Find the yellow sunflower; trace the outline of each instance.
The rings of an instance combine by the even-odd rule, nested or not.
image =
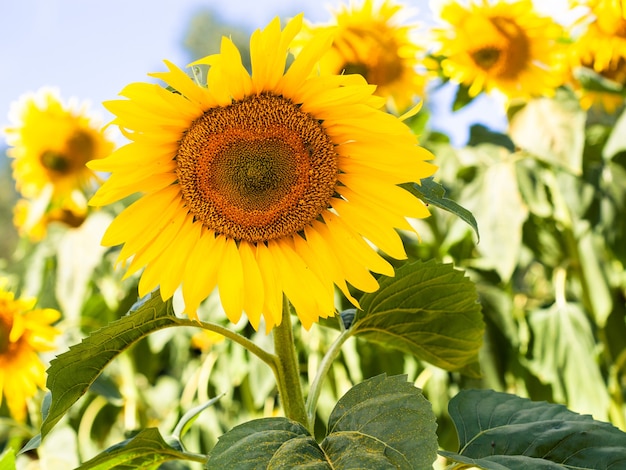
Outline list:
[[[297,42],[307,43],[318,30],[336,30],[333,45],[321,59],[320,64],[322,71],[332,74],[361,74],[369,83],[377,86],[375,94],[391,100],[391,104],[397,109],[402,111],[412,104],[414,99],[423,95],[426,79],[424,73],[418,73],[418,67],[423,63],[424,49],[415,42],[416,25],[407,23],[402,19],[409,16],[406,8],[386,0],[379,1],[365,0],[359,5],[353,2],[350,6],[344,5],[333,14],[332,25],[314,25],[305,27]]]
[[[63,104],[55,90],[44,88],[35,93],[23,96],[20,100],[13,104],[10,117],[12,125],[4,130],[7,142],[10,146],[7,153],[13,160],[13,173],[18,191],[33,203],[29,205],[29,209],[38,209],[23,217],[24,221],[29,223],[22,228],[28,233],[36,225],[45,222],[45,216],[49,211],[70,210],[76,215],[85,213],[87,205],[85,193],[91,188],[96,178],[94,172],[84,165],[87,161],[104,157],[112,151],[113,145],[98,128],[87,112],[85,105],[80,106],[75,103]]]
[[[290,44],[301,28],[302,15],[298,15],[281,30],[278,18],[250,38],[252,74],[243,67],[239,51],[228,38],[223,38],[220,52],[196,62],[210,65],[206,86],[195,83],[187,74],[168,62],[168,72],[151,74],[169,85],[174,92],[156,84],[134,83],[120,93],[128,99],[105,103],[131,142],[104,159],[88,163],[93,170],[112,172],[89,203],[103,206],[138,191],[145,194],[116,217],[103,237],[104,246],[124,244],[119,256],[120,261],[132,257],[127,276],[145,266],[139,285],[140,296],[159,286],[163,299],[171,297],[181,282],[186,314],[197,319],[196,308],[217,286],[224,311],[232,322],[237,322],[244,310],[255,329],[263,315],[268,331],[282,320],[282,293],[289,299],[306,329],[320,318],[334,314],[334,282],[353,303],[347,283],[362,291],[375,291],[379,285],[370,271],[393,276],[393,268],[367,241],[396,259],[407,256],[395,228],[412,229],[405,217],[427,217],[425,204],[397,185],[430,176],[436,168],[426,161],[433,155],[417,145],[417,139],[399,119],[380,110],[385,100],[372,95],[375,88],[358,75],[319,75],[315,64],[330,46],[333,32],[323,31],[303,48],[285,71]]]
[[[0,285],[0,401],[5,398],[10,413],[17,420],[23,422],[26,417],[26,404],[36,393],[38,388],[44,389],[46,379],[45,368],[38,354],[39,352],[50,351],[54,349],[54,340],[60,332],[50,325],[60,318],[60,313],[52,309],[34,309],[35,300],[15,299],[13,293],[7,291]]]
[[[533,96],[552,95],[554,91],[565,79],[562,50],[558,42],[563,33],[561,27],[551,18],[540,16],[535,12],[531,0],[498,1],[492,4],[485,0],[479,3],[471,2],[467,7],[455,2],[445,3],[440,14],[441,19],[448,23],[449,27],[433,29],[437,40],[440,45],[435,55],[443,57],[441,64],[443,74],[453,80],[469,87],[469,95],[473,97],[483,91],[488,92],[497,90],[509,99],[519,98],[527,99]]]
[[[585,108],[595,105],[601,105],[607,112],[612,113],[620,106],[624,104],[624,96],[620,91],[626,84],[626,20],[622,14],[625,5],[619,0],[595,0],[588,2],[573,2],[573,6],[585,5],[589,7],[587,13],[579,20],[577,24],[585,24],[585,31],[572,43],[573,68],[582,67],[591,69],[603,79],[614,85],[615,93],[598,90],[588,89],[583,86],[577,86],[580,96],[581,106]]]

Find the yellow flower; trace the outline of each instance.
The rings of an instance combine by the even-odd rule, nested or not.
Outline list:
[[[104,157],[112,151],[113,145],[96,126],[87,113],[85,104],[79,107],[73,102],[66,106],[58,97],[54,90],[43,88],[36,93],[23,96],[20,100],[13,104],[10,117],[13,124],[4,130],[9,148],[7,152],[13,160],[13,173],[18,191],[26,198],[32,200],[31,208],[36,205],[38,210],[37,218],[31,211],[25,219],[30,223],[23,229],[28,233],[36,224],[45,223],[45,216],[48,211],[63,210],[80,211],[85,212],[87,205],[85,193],[91,188],[96,178],[95,173],[84,165],[87,161]]]
[[[333,45],[322,58],[320,64],[321,70],[332,74],[355,73],[362,74],[368,83],[377,85],[376,95],[392,99],[391,104],[401,111],[411,105],[415,97],[423,95],[426,77],[418,72],[417,67],[421,64],[420,55],[424,55],[424,49],[417,45],[413,37],[416,31],[415,25],[404,24],[401,20],[406,10],[401,5],[385,0],[378,2],[371,0],[364,0],[360,6],[353,2],[350,7],[345,5],[335,13],[331,26],[316,25],[305,28],[297,42],[306,43],[317,31],[335,29]]]
[[[54,339],[59,334],[58,330],[50,325],[60,318],[60,313],[52,309],[33,309],[36,300],[14,299],[13,293],[7,291],[0,285],[0,403],[4,395],[10,414],[17,420],[23,422],[26,417],[26,404],[36,393],[38,387],[44,389],[46,380],[45,368],[37,352],[54,350]]]
[[[66,226],[75,228],[80,226],[84,221],[87,215],[86,208],[69,200],[65,206],[51,207],[45,206],[46,198],[34,200],[22,199],[18,200],[14,208],[13,217],[14,224],[17,228],[20,235],[25,235],[32,241],[40,241],[46,236],[48,225],[55,223],[59,223]]]
[[[612,113],[620,106],[624,104],[624,96],[619,92],[626,84],[626,20],[622,14],[624,6],[620,0],[594,0],[587,2],[573,2],[573,6],[586,5],[590,8],[583,17],[579,19],[578,24],[585,23],[585,31],[572,42],[572,59],[574,68],[581,67],[591,69],[604,79],[608,80],[614,84],[615,93],[599,90],[587,89],[583,86],[576,86],[580,95],[581,107],[586,108],[595,105],[601,105],[607,112]]]
[[[557,41],[562,37],[562,28],[550,18],[540,16],[534,11],[531,0],[499,1],[491,4],[484,0],[480,3],[471,3],[466,7],[456,2],[448,3],[441,10],[440,17],[450,26],[433,30],[441,47],[434,54],[444,57],[441,64],[444,75],[469,87],[469,96],[475,96],[483,91],[490,92],[496,90],[509,99],[518,98],[527,99],[533,96],[552,95],[555,89],[562,84],[565,78],[562,50]]]
[[[170,298],[181,283],[186,314],[197,319],[196,307],[218,286],[221,303],[230,321],[237,322],[244,310],[254,328],[258,328],[262,314],[268,331],[281,322],[283,292],[291,302],[306,329],[321,317],[334,315],[334,282],[355,304],[346,283],[362,291],[375,291],[379,284],[369,271],[393,276],[393,267],[370,246],[365,238],[396,259],[407,256],[395,227],[410,230],[406,217],[425,217],[429,213],[424,204],[396,184],[421,180],[434,172],[435,167],[425,161],[433,156],[418,145],[415,137],[403,122],[379,109],[384,103],[360,75],[317,75],[316,61],[329,47],[333,36],[324,31],[308,43],[285,72],[288,50],[303,21],[299,14],[281,30],[278,18],[250,37],[252,74],[242,66],[239,51],[227,37],[222,39],[221,52],[196,62],[210,65],[206,87],[196,84],[183,71],[168,63],[168,72],[151,74],[171,86],[175,93],[155,84],[137,83],[127,86],[121,94],[129,99],[105,103],[132,142],[104,159],[87,164],[93,169],[112,173],[89,203],[102,206],[139,191],[145,194],[116,217],[103,237],[104,246],[124,244],[118,259],[132,258],[127,276],[145,266],[139,285],[140,296],[159,286],[163,299]]]

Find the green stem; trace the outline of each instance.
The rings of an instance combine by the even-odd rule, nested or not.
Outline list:
[[[186,326],[200,327],[203,329],[218,333],[232,340],[240,345],[256,356],[271,367],[273,369],[275,368],[277,359],[273,354],[269,353],[261,348],[253,342],[241,335],[229,329],[214,323],[191,320],[185,320],[181,319],[180,323]]]
[[[299,368],[292,327],[289,301],[284,296],[283,307],[283,314],[281,324],[273,328],[274,348],[276,357],[274,370],[276,377],[278,389],[282,404],[283,409],[286,417],[300,423],[310,430],[311,430],[309,421],[307,417],[300,378]]]
[[[307,416],[310,423],[314,423],[317,404],[320,395],[323,382],[346,340],[351,336],[351,330],[344,330],[334,341],[320,362],[315,378],[311,384],[308,397],[306,403]]]

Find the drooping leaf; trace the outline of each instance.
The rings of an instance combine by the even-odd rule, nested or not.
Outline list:
[[[413,469],[431,468],[436,458],[437,444],[435,417],[430,405],[419,390],[406,381],[407,377],[402,375],[389,377],[383,374],[369,379],[353,387],[340,399],[330,415],[328,425],[328,435],[321,444],[322,449],[332,462],[334,468],[368,468]]]
[[[180,452],[166,443],[157,428],[148,428],[143,430],[134,437],[109,449],[81,465],[78,470],[128,470],[140,468],[145,469],[156,469],[164,462],[174,460],[189,460],[203,463],[206,459],[202,456]]]
[[[580,175],[582,171],[582,160],[584,147],[586,114],[580,107],[578,99],[570,92],[558,90],[555,98],[540,98],[532,100],[510,117],[509,133],[515,145],[524,151],[534,155],[545,161],[562,167],[574,174]]]
[[[426,203],[447,211],[458,217],[470,226],[476,234],[478,240],[480,240],[480,236],[476,220],[471,212],[458,204],[454,201],[445,197],[446,192],[443,186],[436,182],[431,178],[422,179],[420,184],[406,184],[402,186]]]
[[[359,311],[352,327],[353,334],[361,338],[408,352],[439,367],[453,371],[460,370],[478,361],[478,352],[482,343],[484,326],[475,286],[465,275],[450,264],[442,264],[431,260],[426,262],[419,261],[405,265],[396,270],[394,278],[380,278],[380,289],[374,293],[364,295],[360,301],[363,311]]]
[[[177,318],[173,313],[171,302],[163,302],[158,293],[154,293],[127,315],[105,327],[92,333],[79,344],[72,347],[52,361],[48,371],[47,386],[51,393],[51,403],[41,428],[42,439],[62,417],[66,412],[88,389],[101,373],[105,366],[123,351],[142,338],[154,331],[172,326],[188,324],[185,320]]]
[[[303,426],[286,418],[264,418],[239,425],[221,437],[209,456],[206,468],[235,468],[239,470],[266,469],[270,470],[301,468],[320,470],[344,470],[357,468],[380,469],[422,469],[431,468],[436,456],[437,443],[435,417],[428,402],[417,388],[406,381],[406,376],[387,377],[382,375],[368,380],[352,388],[337,404],[329,420],[329,433],[320,446]]]
[[[482,231],[481,243],[476,247],[481,256],[476,261],[477,267],[495,270],[504,282],[508,281],[518,263],[521,250],[523,225],[528,216],[528,208],[521,197],[518,185],[514,158],[504,147],[484,144],[470,150],[483,162],[482,167],[473,180],[463,188],[460,198],[477,219]]]
[[[551,384],[555,400],[565,403],[571,408],[581,412],[590,413],[601,419],[608,418],[609,396],[598,363],[595,359],[596,345],[591,325],[580,305],[573,303],[555,303],[551,307],[530,312],[529,321],[533,336],[532,360],[529,361],[529,366],[543,383]]]
[[[608,423],[594,420],[591,416],[574,413],[562,405],[531,401],[514,395],[487,390],[463,390],[449,402],[449,412],[457,430],[460,445],[458,453],[443,451],[438,452],[450,460],[491,470],[518,470],[567,468],[572,469],[606,469],[621,468],[626,465],[626,434]]]

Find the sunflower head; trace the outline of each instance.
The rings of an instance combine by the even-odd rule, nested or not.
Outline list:
[[[85,105],[79,106],[73,103],[66,105],[60,100],[56,91],[44,88],[33,94],[25,95],[12,106],[10,117],[13,124],[4,130],[9,147],[8,154],[13,160],[13,173],[18,191],[26,198],[45,206],[40,218],[35,221],[31,212],[30,218],[36,223],[45,223],[44,215],[51,211],[56,211],[81,206],[81,212],[86,210],[86,198],[84,194],[90,189],[96,179],[95,174],[85,166],[87,161],[104,157],[112,150],[113,144],[97,127],[87,113]]]
[[[405,217],[424,217],[429,214],[423,203],[397,185],[430,176],[436,168],[425,161],[433,157],[418,145],[408,126],[380,109],[384,102],[362,76],[318,73],[317,62],[330,49],[333,33],[323,29],[305,46],[287,68],[288,51],[303,22],[300,14],[281,29],[278,18],[251,36],[251,73],[242,65],[240,53],[230,39],[224,37],[220,52],[194,63],[208,65],[207,83],[198,83],[169,62],[167,72],[152,74],[177,91],[172,93],[158,84],[134,83],[121,92],[126,99],[106,103],[131,142],[104,159],[88,163],[89,168],[112,173],[91,200],[91,205],[105,205],[138,191],[144,195],[117,216],[104,235],[104,245],[124,244],[118,259],[132,258],[127,275],[145,267],[138,286],[142,296],[159,285],[162,298],[170,298],[181,283],[186,312],[195,319],[199,304],[217,287],[223,308],[231,321],[237,322],[244,311],[256,329],[264,317],[267,331],[282,320],[283,295],[289,299],[306,329],[321,316],[334,315],[334,285],[356,304],[347,284],[363,291],[373,291],[379,286],[370,271],[392,275],[393,267],[372,247],[372,243],[395,259],[407,256],[395,228],[412,229]]]
[[[13,293],[5,290],[4,283],[0,287],[0,402],[4,398],[10,413],[17,421],[24,421],[26,417],[27,402],[36,394],[38,388],[44,389],[45,385],[45,368],[38,354],[39,352],[50,351],[54,349],[54,340],[60,332],[50,325],[60,318],[60,313],[52,309],[34,309],[35,300],[15,299]]]
[[[623,89],[626,84],[626,20],[621,13],[623,6],[619,0],[596,0],[582,3],[589,7],[585,13],[574,26],[583,26],[582,33],[576,36],[570,48],[570,59],[574,73],[581,68],[591,70],[607,85],[604,90],[591,87],[587,87],[585,83],[574,80],[574,87],[580,96],[581,106],[586,109],[595,105],[601,106],[605,111],[612,113],[624,103]],[[581,2],[575,2],[576,6]]]
[[[333,29],[335,34],[332,46],[322,58],[319,64],[323,71],[334,74],[361,74],[369,83],[377,86],[376,94],[389,100],[391,105],[401,111],[411,105],[416,97],[423,97],[426,79],[424,74],[418,71],[425,49],[417,43],[415,37],[417,26],[404,21],[408,16],[407,9],[388,0],[365,0],[358,4],[344,5],[334,13],[331,25],[311,25],[305,28],[296,42],[304,44],[309,41],[316,32],[323,29]]]
[[[565,80],[562,50],[558,43],[563,33],[560,27],[550,18],[539,16],[534,10],[530,0],[516,0],[509,2],[500,0],[494,3],[471,2],[468,7],[452,1],[443,6],[440,16],[447,26],[434,29],[435,39],[439,46],[434,55],[443,57],[441,65],[443,74],[453,80],[468,86],[470,96],[475,96],[482,92],[498,91],[509,99],[518,98],[526,99],[533,96],[552,95],[554,91]]]

